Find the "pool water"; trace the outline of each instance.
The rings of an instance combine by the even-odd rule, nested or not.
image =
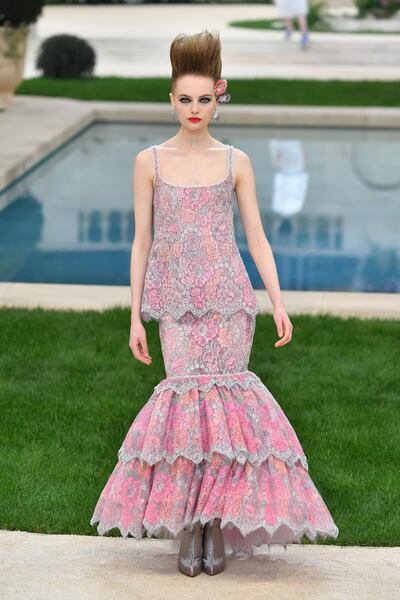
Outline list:
[[[251,157],[256,180],[258,201],[265,232],[274,252],[281,288],[285,290],[303,290],[400,292],[400,138],[395,130],[296,128],[217,125],[209,131],[216,139],[240,148]],[[134,156],[142,149],[171,137],[176,131],[176,125],[134,123],[98,123],[87,128],[12,184],[0,191],[0,280],[10,282],[30,282],[129,285],[131,244],[134,236],[132,179]],[[247,249],[246,239],[235,200],[235,236],[254,289],[265,288]]]

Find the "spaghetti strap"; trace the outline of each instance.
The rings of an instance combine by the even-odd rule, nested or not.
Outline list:
[[[233,147],[232,145],[228,145],[228,176],[233,182],[233,168],[232,151]]]
[[[159,175],[159,168],[158,161],[157,150],[156,145],[153,145],[152,148],[153,163],[154,175],[154,181]]]

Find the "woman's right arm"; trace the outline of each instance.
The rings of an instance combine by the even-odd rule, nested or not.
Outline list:
[[[148,353],[146,332],[141,320],[141,305],[146,269],[152,242],[152,222],[153,176],[151,148],[140,151],[135,157],[133,173],[133,184],[134,228],[135,232],[131,252],[130,276],[131,292],[131,322],[129,346],[137,359],[146,364],[151,364],[151,358]]]

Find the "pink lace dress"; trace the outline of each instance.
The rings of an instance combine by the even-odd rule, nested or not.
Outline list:
[[[154,165],[154,191],[153,202],[154,238],[147,266],[141,308],[142,320],[158,319],[166,377],[159,382],[133,422],[118,452],[118,461],[98,499],[90,524],[97,523],[100,536],[116,526],[124,538],[130,534],[139,539],[144,535],[172,539],[175,550],[184,526],[199,520],[203,523],[220,517],[227,555],[250,557],[265,544],[301,543],[304,535],[313,543],[317,538],[338,537],[338,529],[308,472],[307,460],[296,434],[277,401],[256,374],[248,369],[257,313],[260,309],[235,240],[233,220],[234,184],[232,168],[232,146],[227,145],[227,176],[216,184],[190,187],[168,184],[160,175],[157,146],[152,146]]]

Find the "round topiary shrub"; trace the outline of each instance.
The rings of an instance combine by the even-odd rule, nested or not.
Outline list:
[[[32,24],[36,22],[41,14],[44,2],[44,0],[0,0],[0,26],[7,26],[16,28]]]
[[[58,34],[50,37],[43,41],[40,47],[36,62],[36,68],[42,70],[45,77],[52,78],[80,78],[92,74],[95,64],[96,57],[95,52],[91,45],[83,39],[69,34]]]

